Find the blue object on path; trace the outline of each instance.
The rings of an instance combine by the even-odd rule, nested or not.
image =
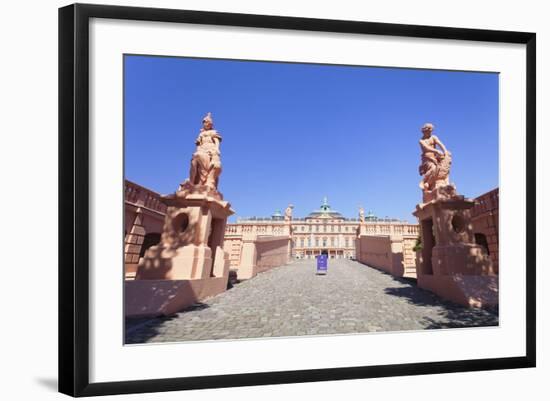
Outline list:
[[[318,256],[317,257],[317,274],[327,274],[328,266],[328,255],[322,254]]]

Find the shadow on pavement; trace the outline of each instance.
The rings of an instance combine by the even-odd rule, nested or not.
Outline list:
[[[192,305],[175,315],[153,318],[125,318],[125,344],[136,344],[145,343],[150,339],[160,334],[159,328],[166,322],[174,319],[180,314],[193,311],[197,311],[209,308],[209,305],[200,302]]]
[[[498,311],[498,307],[494,308],[481,309],[477,308],[469,308],[440,298],[429,291],[416,287],[415,283],[407,283],[407,286],[403,287],[386,288],[384,293],[394,296],[406,299],[409,303],[419,306],[440,307],[440,311],[441,320],[435,320],[424,316],[425,329],[457,328],[495,326],[498,326],[499,322]],[[402,278],[395,281],[403,283]]]
[[[441,320],[435,320],[428,317],[424,317],[425,329],[457,328],[495,326],[499,326],[499,314],[498,307],[486,308],[482,309],[476,308],[469,308],[443,299],[431,292],[417,287],[417,280],[413,278],[396,277],[380,269],[365,265],[382,273],[393,281],[405,285],[397,287],[389,287],[384,290],[386,294],[405,299],[409,303],[419,306],[434,307],[440,307],[440,311]]]

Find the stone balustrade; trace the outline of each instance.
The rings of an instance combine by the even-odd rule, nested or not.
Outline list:
[[[161,195],[157,193],[139,185],[125,179],[125,202],[133,205],[137,207],[144,207],[151,210],[164,214],[166,213],[166,206],[161,199]]]
[[[244,233],[252,233],[260,235],[290,235],[290,226],[294,223],[289,224],[285,222],[261,221],[255,221],[244,223],[231,223],[227,224],[225,232],[226,236],[237,235],[241,235]],[[365,228],[362,234],[369,235],[412,235],[416,236],[420,235],[420,230],[418,225],[399,222],[365,222],[360,226]],[[309,233],[309,231],[300,231],[295,233],[297,235],[303,235]],[[334,233],[332,230],[330,233]]]
[[[376,223],[366,222],[360,225],[360,235],[368,235],[372,236],[385,235],[395,235],[416,236],[420,236],[420,230],[418,224],[394,223]]]
[[[499,189],[497,188],[476,198],[475,199],[475,203],[471,213],[473,217],[477,216],[494,211],[498,211],[499,205]]]
[[[290,235],[290,225],[283,222],[278,223],[268,222],[270,223],[264,222],[259,223],[255,222],[254,224],[227,224],[225,232],[225,236],[230,236],[246,234],[253,234],[261,236],[263,235],[272,236],[286,235]]]

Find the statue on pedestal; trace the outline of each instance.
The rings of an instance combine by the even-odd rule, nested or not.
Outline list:
[[[361,205],[359,208],[359,221],[362,223],[366,222],[365,221],[365,211],[363,207]]]
[[[451,154],[445,147],[438,137],[432,134],[434,127],[432,123],[425,123],[421,129],[423,136],[419,142],[421,149],[421,163],[419,167],[419,172],[422,177],[420,184],[420,188],[426,193],[434,190],[438,188],[450,185],[449,180],[450,168],[452,159]]]
[[[160,243],[148,249],[138,267],[137,279],[206,279],[210,277],[225,277],[228,270],[228,255],[222,250],[227,217],[234,213],[229,203],[223,200],[223,196],[217,189],[221,168],[220,149],[221,136],[213,127],[212,114],[208,113],[203,119],[202,128],[195,142],[197,146],[192,158],[189,178],[183,182],[175,193],[163,196],[163,201],[167,206],[164,225]]]
[[[210,111],[203,119],[202,123],[203,125],[195,142],[197,146],[196,150],[192,157],[189,178],[190,185],[203,185],[213,190],[217,190],[219,176],[222,168],[219,149],[222,138],[220,134],[213,128],[213,120]]]
[[[292,219],[292,213],[294,206],[291,204],[289,204],[285,210],[284,219],[286,221],[291,221]]]
[[[421,228],[422,253],[417,268],[417,280],[419,287],[431,290],[443,297],[464,305],[479,306],[498,304],[498,291],[491,290],[499,286],[491,260],[480,245],[476,244],[471,219],[471,210],[474,205],[474,201],[458,194],[455,186],[449,182],[451,155],[437,136],[431,134],[434,128],[432,124],[428,123],[422,127],[423,136],[419,143],[422,151],[419,172],[422,177],[420,184],[423,196],[422,202],[417,205],[414,215],[418,218]]]

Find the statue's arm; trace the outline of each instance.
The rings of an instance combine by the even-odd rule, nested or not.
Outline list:
[[[434,135],[433,137],[435,142],[442,150],[444,154],[447,154],[448,152],[444,145],[443,144],[439,139],[438,137]]]
[[[428,152],[439,153],[439,151],[435,148],[428,145],[425,141],[421,140],[419,141],[422,151],[424,152]]]
[[[216,131],[215,130],[211,137],[212,138],[212,142],[218,147],[222,140],[222,138],[220,134]]]

